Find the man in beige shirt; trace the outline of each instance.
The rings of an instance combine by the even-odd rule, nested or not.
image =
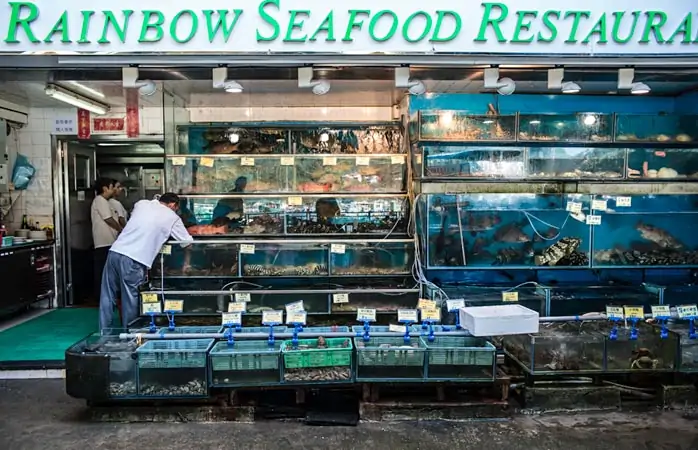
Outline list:
[[[99,298],[101,285],[102,274],[109,250],[120,232],[123,228],[119,223],[119,218],[110,204],[109,200],[114,194],[114,185],[112,179],[101,178],[96,182],[95,189],[96,194],[91,206],[91,213],[92,231],[94,247],[94,290],[95,298]]]

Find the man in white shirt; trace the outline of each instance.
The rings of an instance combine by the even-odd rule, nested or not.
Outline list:
[[[112,327],[113,307],[119,293],[121,294],[121,313],[122,325],[125,326],[139,316],[139,287],[147,280],[147,273],[164,244],[170,237],[181,242],[181,247],[186,247],[193,241],[176,212],[180,202],[179,197],[173,193],[167,193],[154,200],[141,200],[135,204],[131,218],[110,249],[102,278],[100,302],[100,330]]]
[[[118,223],[118,217],[115,213],[109,201],[114,194],[114,189],[113,180],[105,178],[101,178],[96,182],[95,189],[95,197],[91,205],[91,219],[94,250],[93,260],[94,264],[94,298],[98,299],[100,295],[102,274],[109,250],[123,227]]]
[[[114,187],[114,192],[113,196],[109,199],[109,203],[114,211],[118,218],[118,221],[122,228],[126,226],[126,223],[128,219],[128,214],[121,202],[120,203],[119,199],[125,190],[124,188],[118,180],[112,180]]]

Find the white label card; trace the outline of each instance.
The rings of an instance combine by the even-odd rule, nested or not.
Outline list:
[[[601,216],[597,215],[587,215],[585,223],[588,225],[597,226],[597,225],[601,225]]]
[[[209,168],[214,166],[214,159],[209,157],[201,157],[199,161],[199,165],[203,167],[209,167]]]
[[[241,244],[240,247],[240,253],[245,254],[254,254],[255,252],[255,245],[253,244]]]
[[[370,163],[370,158],[365,156],[357,156],[356,159],[356,165],[359,166],[368,166]]]
[[[291,196],[293,197],[288,197],[288,198],[287,202],[289,206],[301,206],[303,203],[302,197],[298,196]]]
[[[679,318],[693,318],[698,317],[698,307],[695,305],[681,305],[676,307]]]
[[[365,321],[372,322],[376,320],[376,310],[374,309],[364,308],[361,308],[357,309],[357,321],[363,322]]]
[[[222,325],[226,325],[230,326],[237,325],[242,325],[242,316],[241,312],[228,312],[226,313],[222,313]]]
[[[306,325],[307,313],[304,311],[293,311],[287,313],[286,323],[290,325],[295,325],[297,324],[302,325]]]
[[[440,310],[436,309],[422,309],[421,312],[421,321],[436,322],[440,322],[441,318]]]
[[[173,166],[184,166],[186,163],[186,158],[184,157],[174,157],[170,159]]]
[[[607,200],[593,200],[592,203],[592,208],[593,210],[602,211],[606,211],[607,209]]]
[[[624,311],[623,307],[619,306],[606,306],[606,314],[607,318],[611,319],[622,320],[626,317],[624,315]]]
[[[255,159],[250,157],[242,157],[240,162],[241,166],[254,166],[255,164]]]
[[[436,303],[434,300],[424,299],[419,299],[418,301],[417,308],[422,310],[425,309],[435,309],[437,308]]]
[[[183,310],[183,305],[184,301],[182,300],[165,300],[165,305],[164,310],[167,312],[182,312]]]
[[[586,223],[586,215],[583,213],[572,213],[571,216],[574,219],[580,222],[585,223]]]
[[[323,165],[326,166],[333,166],[337,164],[337,158],[335,157],[323,157]]]
[[[159,302],[157,303],[143,303],[142,306],[142,313],[145,314],[158,314],[162,312],[161,308],[161,304]]]
[[[616,197],[616,207],[631,207],[632,203],[632,198],[627,196],[622,196],[624,197]]]
[[[418,314],[416,309],[398,309],[398,321],[400,322],[413,323],[418,322]]]
[[[300,301],[293,302],[285,305],[285,309],[287,314],[294,312],[304,311],[304,305],[303,300],[298,300]]]
[[[394,155],[392,156],[391,157],[391,164],[395,165],[398,164],[404,164],[405,160],[405,157],[400,155]]]
[[[389,332],[404,333],[405,331],[405,326],[403,325],[398,325],[390,324],[389,327]]]
[[[283,166],[294,166],[295,164],[295,158],[291,156],[289,157],[281,157],[280,161],[280,165]]]
[[[265,325],[277,325],[283,323],[283,311],[278,310],[274,310],[270,311],[262,311],[262,323]]]
[[[465,307],[465,303],[463,299],[460,299],[456,300],[446,300],[447,308],[448,312],[456,311],[460,310],[460,309]]]
[[[234,297],[236,302],[250,302],[251,300],[251,293],[235,293]]]
[[[230,302],[228,305],[228,312],[246,312],[246,306],[247,304],[243,302]]]
[[[347,293],[338,293],[332,295],[334,305],[335,304],[349,303],[349,294]]]
[[[170,245],[163,245],[162,249],[161,250],[161,254],[166,255],[170,255],[172,249]]]
[[[569,212],[576,213],[581,213],[583,205],[579,202],[568,202],[566,206],[566,210]]]
[[[651,307],[652,313],[652,317],[655,318],[667,318],[671,317],[671,313],[670,306],[666,305],[652,305]]]
[[[340,254],[345,254],[346,250],[346,244],[331,244],[331,253]]]

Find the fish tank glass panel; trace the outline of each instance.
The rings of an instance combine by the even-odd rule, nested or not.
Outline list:
[[[293,178],[293,165],[282,165],[282,159],[288,157],[274,156],[210,156],[190,156],[168,155],[165,160],[166,190],[179,194],[227,194],[287,192],[291,189]]]
[[[296,178],[294,191],[304,193],[328,193],[333,192],[356,193],[364,193],[387,192],[396,193],[405,191],[406,161],[407,155],[393,155],[377,156],[373,155],[359,156],[339,156],[303,155],[294,157]]]
[[[478,268],[589,267],[590,231],[583,219],[567,210],[573,206],[580,208],[582,212],[588,211],[589,204],[585,196],[574,194],[567,195],[541,194],[483,194],[437,195],[425,195],[427,203],[427,266],[434,269],[461,267]]]
[[[491,114],[475,115],[457,111],[426,111],[420,112],[419,121],[419,140],[466,142],[473,141],[515,141],[516,115],[498,115],[493,109]]]
[[[596,321],[605,328],[603,333],[606,337],[606,371],[613,372],[671,371],[678,369],[679,342],[680,338],[676,333],[670,332],[667,338],[660,337],[660,328],[649,325],[642,321],[637,323],[637,336],[635,340],[631,335],[631,325],[620,324],[617,328],[617,339],[612,340],[608,337],[615,324],[608,321]]]
[[[605,312],[606,306],[644,306],[646,313],[652,312],[650,306],[659,304],[659,291],[639,286],[564,286],[550,288],[550,301],[551,309],[548,315],[553,316],[564,316],[579,315],[596,312],[601,313]]]
[[[425,146],[421,148],[424,167],[423,177],[464,178],[522,178],[525,174],[524,149],[515,147],[478,147],[470,146],[466,147],[452,146]]]
[[[310,130],[292,131],[294,153],[304,154],[395,154],[404,152],[402,145],[402,130],[396,126],[374,126],[376,127],[353,128],[321,128]]]
[[[418,145],[413,145],[412,147],[411,158],[413,174],[414,177],[419,177],[423,176],[423,157],[424,153],[422,147]]]
[[[689,180],[698,180],[698,149],[664,149],[636,148],[628,150],[628,177],[634,179],[680,180],[684,179]]]
[[[222,241],[196,241],[184,249],[180,244],[166,243],[160,255],[161,263],[156,259],[151,272],[154,278],[161,276],[168,278],[186,278],[190,277],[207,278],[235,277],[239,275],[239,244]]]
[[[212,155],[233,154],[249,154],[260,155],[289,153],[289,131],[281,128],[268,128],[220,127],[183,126],[178,128],[178,154]]]
[[[252,248],[241,249],[240,257],[243,276],[254,277],[304,276],[302,277],[324,276],[329,274],[328,262],[329,244],[315,244],[308,242],[306,243],[281,243],[277,244],[267,243],[250,244]]]
[[[558,179],[562,178],[577,179],[619,179],[624,177],[626,149],[602,148],[562,147],[533,147],[528,149],[528,177],[533,178],[553,178]]]
[[[605,337],[598,331],[596,322],[557,322],[541,323],[538,334],[503,336],[503,349],[527,372],[533,374],[580,373],[602,372],[604,367]]]
[[[616,114],[616,142],[623,142],[679,143],[689,143],[698,140],[698,115],[638,115]]]
[[[419,292],[389,293],[381,293],[379,291],[368,293],[349,293],[346,299],[342,296],[331,296],[332,300],[331,310],[332,314],[356,313],[359,308],[366,308],[375,309],[378,314],[394,314],[399,309],[413,309],[419,300]]]
[[[609,114],[588,113],[548,115],[542,114],[519,114],[519,132],[518,137],[520,141],[597,142],[610,142],[612,138],[613,117]]]
[[[264,310],[285,310],[285,305],[302,301],[304,309],[308,314],[325,314],[329,313],[328,294],[308,291],[304,292],[292,292],[286,291],[282,293],[266,290],[252,291],[236,291],[231,298],[241,300],[239,299],[247,300],[249,293],[249,301],[246,306],[247,310],[246,314],[261,315]]]
[[[680,305],[698,303],[698,285],[673,285],[671,286],[666,286],[663,290],[663,296],[664,304],[669,305]]]
[[[330,250],[331,274],[339,276],[371,276],[402,275],[411,273],[414,250],[414,243],[411,239],[406,241],[358,242],[350,242],[339,244],[331,244]]]
[[[363,234],[383,236],[390,234],[403,234],[407,232],[408,199],[404,196],[385,197],[377,196],[303,196],[290,199],[295,204],[286,206],[286,233],[290,235],[335,234]]]
[[[672,266],[685,268],[698,266],[698,235],[695,231],[695,226],[698,221],[698,195],[636,195],[629,197],[596,196],[596,200],[606,200],[607,211],[595,211],[601,218],[601,224],[593,227],[594,235],[592,263],[594,267],[663,267]],[[628,207],[628,197],[631,203]]]
[[[698,339],[690,339],[690,329],[687,321],[673,321],[667,325],[667,328],[680,336],[680,365],[679,369],[681,372],[692,373],[698,372]]]
[[[466,307],[500,305],[513,303],[509,301],[504,301],[504,292],[515,292],[518,299],[516,303],[520,304],[525,307],[538,312],[541,316],[545,316],[545,308],[547,297],[547,288],[528,285],[522,286],[458,286],[446,285],[441,288],[451,300],[463,299]],[[446,313],[445,308],[446,304],[437,293],[431,292],[429,296],[444,307],[442,314],[442,323],[455,323],[455,313]],[[448,320],[447,316],[452,316]]]
[[[178,213],[189,233],[193,236],[270,235],[279,235],[284,233],[285,212],[288,208],[288,196],[233,196],[229,195],[224,197],[216,196],[180,196],[180,207]]]

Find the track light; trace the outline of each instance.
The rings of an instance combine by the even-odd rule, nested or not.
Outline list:
[[[100,103],[53,84],[48,84],[45,89],[45,94],[55,99],[79,108],[84,109],[99,115],[106,114],[109,110],[109,106]]]
[[[505,77],[498,80],[497,86],[497,90],[498,94],[505,96],[513,94],[515,92],[516,86],[515,82],[511,79]]]
[[[646,84],[641,82],[634,82],[631,86],[630,93],[636,95],[638,95],[647,94],[651,92],[651,88]]]
[[[218,89],[222,89],[228,93],[240,93],[244,90],[242,85],[236,81],[227,79],[228,71],[227,67],[220,67],[212,69],[212,84],[213,88]]]
[[[235,81],[229,80],[224,83],[224,85],[223,89],[228,93],[239,93],[243,92],[243,88],[241,84]]]
[[[324,95],[328,93],[331,89],[331,85],[329,81],[325,79],[315,80],[311,81],[310,85],[312,86],[312,92],[316,95]]]
[[[395,86],[398,88],[407,88],[410,94],[415,95],[422,95],[426,93],[427,88],[423,81],[410,77],[410,67],[399,67],[395,69]]]
[[[484,71],[484,89],[495,89],[499,94],[504,96],[513,94],[515,92],[516,86],[515,82],[511,79],[506,77],[502,78],[499,78],[499,68],[486,68]]]
[[[298,88],[311,88],[313,93],[316,95],[325,95],[330,91],[331,87],[330,81],[324,78],[314,78],[314,71],[313,67],[300,67],[298,70]]]
[[[141,96],[150,96],[157,92],[157,86],[152,80],[139,80],[139,69],[135,67],[124,67],[122,70],[122,84],[124,88],[137,88]]]
[[[581,91],[581,87],[577,83],[573,82],[564,82],[561,87],[561,92],[564,94],[575,94],[580,92]]]

